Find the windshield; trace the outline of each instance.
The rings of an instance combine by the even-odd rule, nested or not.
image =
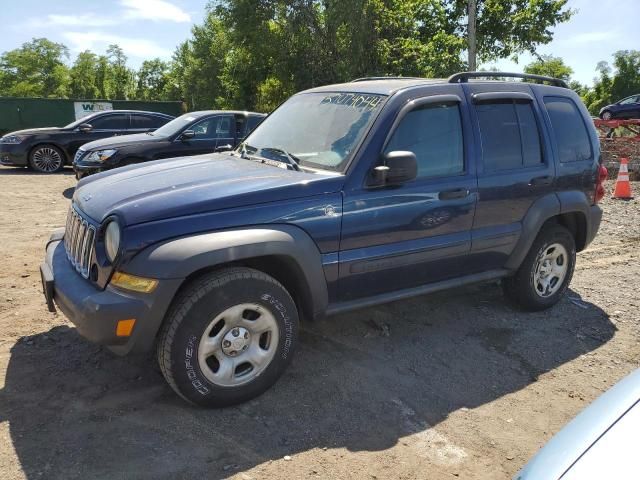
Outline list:
[[[284,152],[302,166],[339,171],[344,170],[352,153],[357,146],[375,117],[386,97],[381,95],[354,93],[307,93],[293,96],[262,122],[236,151],[242,153],[257,154],[263,157],[279,160]]]
[[[198,117],[188,113],[172,120],[156,130],[150,134],[154,136],[169,137],[175,135],[188,125],[195,121]]]

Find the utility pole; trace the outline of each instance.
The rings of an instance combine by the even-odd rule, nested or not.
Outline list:
[[[476,58],[477,54],[476,29],[477,0],[468,0],[468,71],[476,71],[477,67]]]

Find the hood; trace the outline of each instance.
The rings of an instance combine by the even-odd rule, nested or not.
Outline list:
[[[12,135],[25,136],[29,135],[46,134],[56,133],[64,130],[63,128],[57,127],[45,127],[43,128],[37,128],[25,129],[6,133],[5,136]]]
[[[108,216],[115,213],[126,226],[157,220],[233,208],[336,192],[341,190],[345,177],[341,175],[308,173],[288,170],[224,154],[209,154],[200,156],[173,158],[124,167],[88,177],[79,182],[74,195],[74,203],[93,220],[101,222]]]
[[[148,143],[162,141],[166,141],[167,137],[160,137],[149,135],[143,133],[141,134],[137,134],[114,136],[90,142],[83,145],[82,149],[86,151],[91,151],[112,148],[121,148],[135,144],[136,145],[143,143]]]

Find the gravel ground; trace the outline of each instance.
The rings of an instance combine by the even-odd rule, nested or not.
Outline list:
[[[83,340],[64,316],[47,312],[41,292],[38,269],[50,230],[63,224],[75,181],[70,172],[49,177],[0,168],[0,341],[0,469],[3,479],[167,478],[172,479],[195,477],[249,479],[302,478],[509,479],[552,435],[596,397],[638,366],[640,355],[639,273],[640,201],[603,201],[605,216],[599,237],[579,258],[571,290],[561,303],[546,313],[521,313],[506,304],[496,283],[448,291],[336,317],[304,326],[297,358],[275,387],[259,398],[238,407],[207,411],[185,405],[165,384],[151,356],[119,358]]]

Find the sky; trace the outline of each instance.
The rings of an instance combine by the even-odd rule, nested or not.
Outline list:
[[[192,25],[201,23],[204,17],[206,0],[0,0],[0,23],[3,31],[0,37],[0,53],[15,48],[35,37],[45,37],[69,46],[72,61],[78,52],[88,49],[103,54],[109,44],[117,43],[123,48],[131,66],[138,67],[143,60],[158,57],[169,60],[177,44],[189,38]],[[568,6],[576,12],[570,21],[555,28],[553,42],[538,47],[537,53],[561,56],[574,71],[573,79],[591,85],[597,63],[602,60],[612,63],[612,52],[623,49],[640,49],[640,0],[570,0]],[[495,66],[502,70],[519,71],[533,59],[529,54],[522,54],[516,63],[511,60],[502,60],[482,67]]]

